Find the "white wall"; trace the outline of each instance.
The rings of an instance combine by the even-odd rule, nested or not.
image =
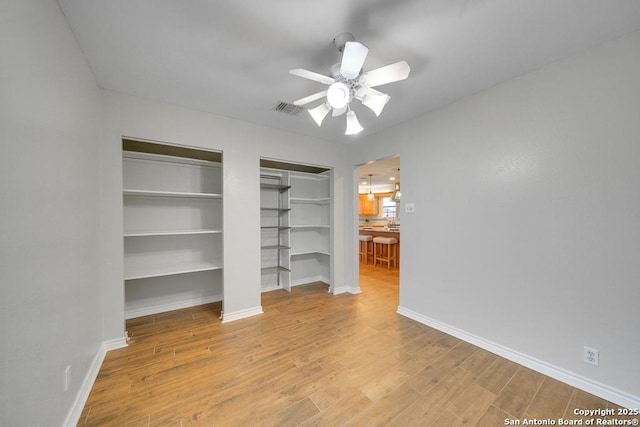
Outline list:
[[[496,87],[372,137],[352,149],[353,165],[400,152],[402,166],[403,209],[406,202],[415,202],[415,214],[403,214],[400,311],[426,323],[436,324],[518,358],[619,403],[640,404],[640,310],[640,143],[640,33],[636,32]],[[600,367],[594,367],[581,361],[584,345],[600,350]]]
[[[344,241],[346,223],[344,218],[349,218],[353,209],[350,203],[344,203],[345,190],[353,185],[350,168],[346,159],[346,146],[333,144],[232,119],[108,91],[103,91],[103,142],[102,149],[104,233],[103,237],[105,328],[106,340],[121,338],[124,332],[122,261],[122,151],[121,140],[122,136],[223,151],[224,301],[225,316],[240,316],[260,310],[260,219],[259,158],[264,157],[334,167],[334,226],[336,239],[333,243],[334,256],[333,285],[339,289],[349,288],[354,265],[344,263],[345,256]]]
[[[0,10],[0,142],[0,316],[2,373],[0,384],[0,426],[61,425],[79,392],[82,383],[102,342],[99,251],[100,225],[99,196],[99,153],[100,99],[99,90],[55,1],[41,0],[3,1]],[[63,392],[63,373],[66,365],[71,365],[71,383],[68,392]]]

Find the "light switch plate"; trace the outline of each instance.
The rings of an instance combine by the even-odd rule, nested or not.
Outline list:
[[[414,203],[406,203],[405,206],[405,213],[413,213],[415,212],[415,208]]]

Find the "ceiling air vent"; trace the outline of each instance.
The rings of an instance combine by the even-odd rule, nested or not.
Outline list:
[[[282,101],[281,101],[272,109],[275,111],[281,112],[290,115],[294,116],[298,116],[301,112],[305,110],[305,108],[297,106],[293,104]]]

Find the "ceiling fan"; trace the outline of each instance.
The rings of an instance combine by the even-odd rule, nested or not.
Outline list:
[[[352,33],[342,33],[334,38],[333,43],[343,55],[341,63],[333,65],[329,70],[330,76],[320,74],[300,68],[289,70],[290,74],[318,82],[330,86],[326,89],[293,102],[297,106],[303,106],[325,97],[324,102],[313,108],[307,110],[316,123],[321,126],[322,122],[331,110],[333,118],[346,113],[346,135],[354,135],[363,130],[350,104],[355,98],[379,116],[386,104],[390,100],[390,96],[374,89],[374,87],[406,79],[411,71],[407,61],[401,61],[366,72],[361,71],[369,50],[365,45],[356,41]]]

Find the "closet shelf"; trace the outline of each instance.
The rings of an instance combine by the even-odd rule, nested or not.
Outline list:
[[[289,246],[279,245],[269,245],[265,246],[261,246],[261,249],[266,250],[279,249],[283,250],[290,249],[290,247]]]
[[[282,208],[260,207],[261,211],[272,211],[283,212],[287,212],[291,210],[290,208]]]
[[[303,224],[299,225],[291,225],[290,229],[295,229],[314,228],[330,228],[330,225],[324,224]]]
[[[206,234],[218,234],[222,233],[222,229],[193,229],[191,230],[161,230],[139,231],[125,231],[124,237],[134,237],[157,236],[166,236],[183,235]]]
[[[326,251],[318,250],[307,250],[305,251],[300,251],[293,253],[290,254],[291,257],[319,254],[324,255],[330,256],[330,253]]]
[[[266,189],[277,190],[281,192],[283,192],[288,190],[292,187],[289,185],[269,184],[262,183],[260,186],[261,189]]]
[[[262,267],[261,270],[263,271],[270,270],[274,270],[290,272],[291,270],[288,268],[281,266],[271,266],[267,267]]]
[[[300,204],[304,203],[313,204],[325,204],[329,203],[330,199],[331,198],[290,198],[290,203],[300,203]]]
[[[168,191],[148,190],[125,189],[124,188],[123,193],[124,196],[135,196],[158,197],[194,198],[215,199],[221,199],[223,194],[211,193],[185,192]]]
[[[210,262],[187,263],[154,265],[146,266],[125,267],[125,280],[130,280],[157,277],[196,272],[215,270],[219,270],[223,268],[222,260],[215,260]]]

